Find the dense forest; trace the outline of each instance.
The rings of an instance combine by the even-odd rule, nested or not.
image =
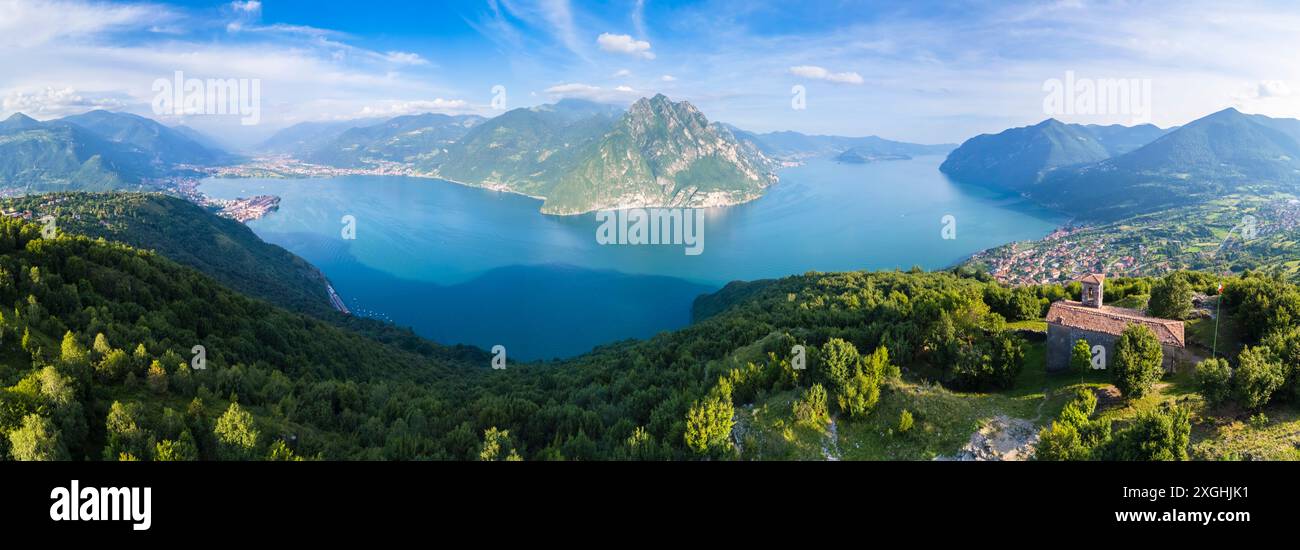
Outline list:
[[[482,350],[434,345],[393,327],[376,328],[337,316],[296,311],[236,292],[213,276],[167,258],[168,243],[154,243],[149,251],[71,231],[46,240],[40,225],[6,217],[0,227],[0,458],[23,460],[365,459],[540,460],[750,458],[746,443],[735,429],[740,409],[782,395],[798,396],[781,410],[794,424],[815,425],[835,419],[845,430],[880,420],[882,403],[905,398],[917,381],[939,382],[947,391],[994,395],[1012,390],[1030,369],[1040,369],[1021,324],[1038,321],[1051,301],[1077,296],[1077,284],[1006,288],[973,271],[812,273],[775,280],[735,283],[697,301],[693,325],[646,340],[614,343],[573,359],[493,368]],[[1224,301],[1238,315],[1239,346],[1224,364],[1248,375],[1215,387],[1211,364],[1204,367],[1207,392],[1219,391],[1253,411],[1296,400],[1300,342],[1300,289],[1275,279],[1248,274],[1228,280]],[[1174,449],[1187,447],[1177,410],[1151,414],[1151,419],[1092,428],[1095,404],[1083,397],[1060,411],[1059,431],[1089,434],[1087,441],[1147,441],[1137,430],[1163,430]],[[1179,308],[1193,291],[1213,293],[1219,278],[1187,272],[1174,279],[1121,279],[1107,282],[1108,299],[1150,296],[1154,307]],[[1186,458],[1186,452],[1142,453],[1120,443],[1106,443],[1108,452],[1086,453],[1067,434],[1056,440],[1059,458]],[[888,418],[898,431],[921,430],[937,419],[921,409]]]

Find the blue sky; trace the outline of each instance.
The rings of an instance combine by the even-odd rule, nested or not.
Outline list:
[[[183,122],[244,144],[291,123],[429,112],[493,114],[491,88],[504,85],[510,109],[573,96],[622,104],[657,92],[695,103],[711,118],[754,130],[881,136],[919,142],[958,142],[974,135],[1045,119],[1044,82],[1071,74],[1084,79],[1143,79],[1151,84],[1150,121],[1163,126],[1179,124],[1227,106],[1274,116],[1300,117],[1300,32],[1300,9],[1291,3],[1151,2],[1019,2],[997,1],[910,2],[725,0],[694,2],[619,0],[595,2],[496,0],[324,2],[307,0],[134,2],[71,0],[0,0],[0,117],[19,111],[44,119],[99,107],[150,114],[151,84],[178,71],[197,78],[257,78],[262,80],[262,121],[252,128],[224,116],[160,117],[169,123]],[[1131,116],[1101,113],[1056,116],[1069,122],[1131,123]],[[806,89],[806,109],[791,108],[791,89],[798,84]]]

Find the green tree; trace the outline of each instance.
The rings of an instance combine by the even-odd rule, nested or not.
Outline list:
[[[1071,350],[1070,369],[1081,374],[1086,373],[1092,368],[1092,352],[1091,347],[1085,339],[1078,339]]]
[[[101,332],[96,335],[93,344],[92,349],[98,358],[102,359],[107,353],[113,349],[109,343],[106,336]]]
[[[194,461],[199,459],[198,451],[192,436],[188,430],[184,430],[177,440],[164,439],[156,444],[154,454],[154,461]]]
[[[515,449],[508,430],[500,430],[495,427],[489,427],[484,434],[484,438],[479,455],[481,461],[521,461],[522,459]]]
[[[1233,390],[1232,381],[1232,370],[1227,360],[1220,358],[1210,358],[1197,363],[1195,370],[1195,379],[1199,387],[1200,392],[1208,404],[1215,406],[1222,404],[1232,397]]]
[[[914,424],[914,419],[912,413],[905,409],[900,414],[897,430],[901,434],[909,432],[912,428]]]
[[[158,394],[163,394],[167,392],[168,386],[168,378],[166,372],[159,361],[154,360],[151,364],[146,375],[146,384],[153,393]]]
[[[859,369],[837,396],[837,403],[840,409],[852,418],[858,418],[865,417],[874,407],[880,398],[880,382],[878,378],[866,374]]]
[[[95,369],[98,377],[101,381],[109,382],[122,380],[131,370],[131,360],[124,351],[115,349],[109,351],[97,365]]]
[[[1181,273],[1171,273],[1152,284],[1150,299],[1148,303],[1148,313],[1156,317],[1171,319],[1184,319],[1190,314],[1193,307],[1193,290],[1185,275]]]
[[[1010,320],[1015,321],[1034,320],[1042,318],[1042,305],[1038,297],[1032,288],[1022,286],[1014,289],[1011,294],[1011,313]]]
[[[295,454],[293,450],[282,440],[277,440],[271,446],[267,458],[268,461],[288,461],[290,462],[303,461],[303,458]]]
[[[827,392],[821,384],[814,384],[813,386],[805,390],[802,395],[793,405],[793,414],[796,421],[812,426],[823,425],[829,421],[828,402]]]
[[[52,421],[37,414],[29,414],[24,416],[21,425],[9,434],[10,453],[14,460],[23,461],[60,461],[69,459],[68,451],[63,445],[61,434]]]
[[[1257,410],[1268,404],[1272,396],[1286,381],[1286,369],[1277,359],[1269,348],[1264,346],[1246,347],[1238,356],[1239,364],[1234,374],[1236,394],[1239,404],[1251,410]]]
[[[1143,325],[1130,324],[1122,333],[1114,347],[1116,356],[1112,362],[1112,373],[1113,383],[1126,398],[1134,399],[1140,398],[1148,393],[1163,374],[1162,368],[1163,352],[1159,342],[1151,329]]]
[[[232,402],[223,415],[218,418],[214,430],[217,440],[219,457],[229,460],[247,460],[257,456],[255,451],[259,434],[256,428],[252,414],[241,408],[237,402]]]
[[[1117,435],[1112,451],[1112,458],[1120,460],[1137,461],[1188,461],[1187,447],[1190,441],[1190,416],[1187,410],[1175,406],[1171,411],[1149,411],[1140,414],[1127,429]]]
[[[107,440],[103,455],[106,460],[114,460],[122,454],[128,454],[138,457],[143,456],[148,457],[154,446],[151,435],[139,425],[139,406],[135,403],[124,404],[115,400],[110,407],[106,422],[106,432]]]
[[[734,408],[729,390],[721,383],[688,409],[684,438],[689,449],[699,454],[709,454],[733,448],[730,438],[734,423]]]
[[[1075,426],[1065,422],[1053,421],[1049,427],[1042,428],[1039,433],[1039,440],[1033,457],[1038,460],[1053,461],[1086,460],[1088,456],[1088,450],[1084,445],[1078,430]]]
[[[832,338],[820,347],[819,355],[825,367],[825,378],[831,382],[837,391],[848,384],[858,366],[860,355],[855,346],[851,343],[839,338]]]

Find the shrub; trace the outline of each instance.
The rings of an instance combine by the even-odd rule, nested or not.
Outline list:
[[[1125,329],[1115,346],[1115,356],[1112,368],[1113,383],[1126,398],[1139,398],[1147,394],[1162,375],[1163,351],[1154,333],[1147,326],[1132,324]]]
[[[793,408],[794,416],[797,422],[813,425],[825,424],[829,420],[827,392],[821,384],[816,384],[803,392],[802,397],[795,402]]]
[[[1112,458],[1120,460],[1139,461],[1184,461],[1188,459],[1187,448],[1190,438],[1190,415],[1185,409],[1178,407],[1170,411],[1153,411],[1141,413],[1129,428],[1118,434],[1111,450]]]
[[[1257,429],[1262,429],[1266,427],[1269,422],[1269,418],[1263,412],[1250,416],[1250,425]]]
[[[1235,386],[1238,402],[1244,407],[1255,410],[1267,405],[1273,395],[1285,382],[1285,367],[1279,362],[1267,346],[1247,347],[1239,356],[1239,365],[1235,374]]]
[[[1209,358],[1198,363],[1195,369],[1195,378],[1201,394],[1210,405],[1220,405],[1232,397],[1232,370],[1226,359],[1217,358]]]

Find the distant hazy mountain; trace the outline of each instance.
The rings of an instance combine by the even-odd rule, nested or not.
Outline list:
[[[1082,127],[1112,156],[1123,154],[1137,149],[1153,141],[1176,128],[1162,129],[1151,124],[1146,124],[1131,126],[1116,125],[1086,125]]]
[[[212,151],[224,154],[229,150],[227,145],[210,135],[186,125],[183,124],[170,127],[175,131],[206,148]]]
[[[167,127],[153,120],[132,114],[97,110],[67,117],[60,120],[82,127],[109,141],[132,147],[149,157],[152,162],[162,165],[184,164],[199,165],[213,164],[222,161],[225,156],[224,152],[206,147],[182,131]]]
[[[1024,192],[1038,183],[1043,175],[1058,167],[1090,163],[1105,160],[1115,154],[1130,151],[1159,137],[1164,132],[1152,125],[1130,127],[1118,126],[1089,126],[1063,123],[1054,119],[1048,119],[1036,125],[1009,129],[997,134],[984,134],[970,139],[951,152],[939,169],[957,180],[997,186]]]
[[[259,151],[271,153],[286,154],[302,157],[333,141],[341,134],[349,129],[382,123],[383,119],[368,118],[340,121],[316,121],[299,123],[280,130],[254,148]]]
[[[752,142],[767,156],[775,159],[793,161],[818,157],[837,157],[855,149],[841,160],[847,162],[865,162],[869,159],[884,160],[889,158],[900,159],[923,155],[946,154],[954,148],[953,144],[928,145],[894,141],[875,136],[853,137],[822,135],[809,135],[791,131],[783,131],[759,134],[729,127],[738,138]]]
[[[892,160],[907,160],[913,158],[909,155],[900,153],[884,153],[878,152],[869,147],[856,147],[846,150],[835,157],[836,161],[845,163],[860,164]]]
[[[418,163],[441,154],[443,149],[462,137],[472,128],[482,123],[486,119],[476,115],[451,116],[443,114],[426,113],[418,115],[400,116],[378,124],[345,129],[331,140],[314,147],[303,155],[304,160],[319,164],[346,167],[360,167],[379,161]]]
[[[15,114],[0,123],[0,188],[28,192],[63,190],[107,190],[139,187],[140,179],[157,173],[151,156],[135,147],[106,140],[88,129],[61,120],[40,122],[21,114]]]
[[[1300,121],[1292,119],[1275,119],[1260,115],[1247,115],[1230,108],[1196,120],[1130,152],[1092,163],[1055,170],[1042,179],[1039,189],[1029,195],[1041,202],[1087,217],[1107,219],[1205,200],[1249,186],[1262,190],[1275,189],[1293,192],[1300,188]]]

